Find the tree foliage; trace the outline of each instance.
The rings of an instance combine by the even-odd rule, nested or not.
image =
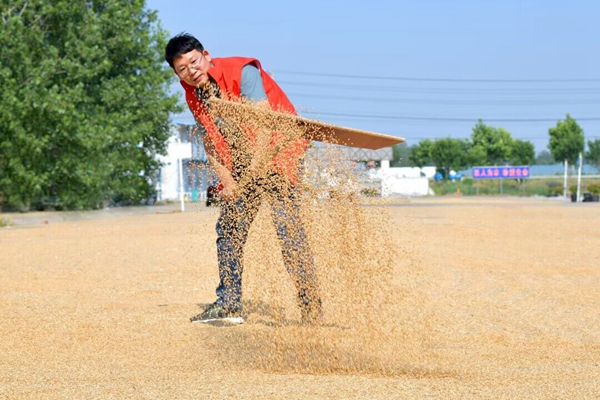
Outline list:
[[[600,165],[600,139],[597,139],[593,141],[588,141],[588,147],[589,151],[586,153],[585,157],[588,162],[592,164],[595,164]]]
[[[0,19],[0,87],[0,196],[7,207],[20,209],[43,208],[50,204],[64,209],[101,207],[111,200],[138,202],[153,191],[148,179],[159,165],[155,155],[164,153],[169,131],[169,113],[178,109],[176,97],[168,94],[173,73],[164,68],[162,56],[167,34],[160,26],[155,13],[146,9],[144,0],[92,0],[86,1],[4,0]]]
[[[471,136],[473,151],[477,156],[478,163],[483,160],[489,165],[496,165],[510,160],[513,147],[513,140],[511,134],[505,129],[501,127],[497,128],[485,124],[480,119],[477,124],[473,127]]]
[[[418,144],[412,146],[409,155],[409,159],[412,164],[421,168],[426,165],[432,162],[431,155],[431,150],[433,143],[430,139],[421,140]]]
[[[567,113],[565,121],[558,121],[556,126],[549,129],[550,142],[548,146],[555,160],[566,160],[573,166],[579,156],[579,152],[583,152],[585,143],[583,130],[571,116]]]
[[[552,154],[547,150],[541,150],[537,155],[535,159],[535,164],[540,165],[547,165],[554,164],[556,161],[552,158]]]
[[[431,148],[431,157],[437,168],[446,170],[446,177],[451,169],[458,170],[465,168],[469,165],[469,142],[465,140],[450,138],[436,139]]]
[[[469,150],[468,158],[470,166],[483,166],[490,165],[490,162],[488,162],[486,149],[482,145],[477,145],[473,146],[472,143]]]
[[[529,141],[525,141],[517,139],[513,142],[511,161],[511,165],[530,165],[534,163],[535,159],[535,151],[533,143]]]
[[[493,127],[485,124],[480,120],[473,128],[471,141],[467,139],[443,138],[432,141],[427,139],[411,147],[409,158],[414,165],[421,167],[432,162],[438,169],[448,172],[452,169],[458,170],[473,166],[499,165],[499,163],[510,162],[516,165],[529,165],[533,163],[535,158],[534,146],[531,142],[513,139],[510,133],[506,129]]]
[[[391,166],[394,167],[411,167],[415,165],[412,162],[409,157],[412,147],[407,145],[405,141],[404,143],[397,144],[392,147],[393,155]]]

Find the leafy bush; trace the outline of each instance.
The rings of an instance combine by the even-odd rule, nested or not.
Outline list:
[[[360,193],[368,197],[374,197],[379,196],[379,192],[376,189],[372,188],[363,188]]]
[[[592,183],[587,186],[586,191],[591,193],[595,195],[599,195],[600,193],[600,183]]]
[[[574,185],[570,185],[569,188],[570,193],[576,193],[577,191],[577,186],[575,183]]]
[[[466,178],[459,182],[450,181],[430,182],[430,185],[437,196],[457,193],[457,189],[460,189],[460,193],[464,195],[497,195],[528,196],[562,196],[564,184],[562,178],[543,179],[526,179],[521,182],[515,180],[504,180],[502,183],[502,195],[500,192],[500,182],[496,180],[482,180],[476,181]],[[596,179],[587,179],[581,183],[586,185],[584,192],[597,193],[600,189],[600,180]],[[570,189],[574,194],[576,191],[576,185],[571,185]]]
[[[549,188],[550,194],[553,195],[559,196],[563,195],[564,190],[563,187],[556,185],[558,186],[553,186]]]

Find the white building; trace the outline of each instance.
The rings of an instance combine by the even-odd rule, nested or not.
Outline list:
[[[355,148],[339,146],[348,160],[359,164],[358,170],[364,168],[363,173],[359,173],[360,189],[373,189],[382,195],[382,197],[399,196],[425,196],[433,193],[429,187],[429,179],[432,179],[435,174],[435,167],[426,167],[422,168],[414,167],[390,167],[390,162],[393,157],[393,151],[391,147],[375,150],[360,148]],[[317,146],[309,151],[319,152],[321,148]]]
[[[178,200],[180,191],[178,158],[182,156],[183,193],[191,200],[205,198],[209,179],[207,164],[207,158],[200,138],[194,134],[196,129],[195,125],[173,124],[172,133],[168,143],[168,154],[161,158],[163,165],[158,174],[157,184],[158,200]],[[393,168],[389,166],[393,156],[392,147],[375,150],[339,146],[348,160],[362,165],[366,168],[359,181],[361,189],[368,188],[375,189],[382,197],[397,196],[425,196],[431,193],[429,186],[429,180],[435,175],[435,167],[409,167]],[[322,147],[316,145],[308,152],[319,152]]]
[[[207,187],[207,157],[199,137],[194,134],[196,127],[192,125],[174,124],[171,130],[171,135],[168,141],[167,156],[161,156],[160,161],[164,164],[159,170],[156,189],[158,193],[157,200],[178,200],[180,191],[179,175],[180,169],[178,160],[181,156],[182,162],[181,161],[183,180],[183,191],[188,199],[204,198]]]

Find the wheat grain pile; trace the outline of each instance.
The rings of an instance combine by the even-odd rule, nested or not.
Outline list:
[[[317,373],[357,373],[387,375],[400,371],[414,370],[416,374],[428,373],[416,360],[422,353],[411,344],[405,345],[407,335],[424,335],[424,318],[397,312],[398,292],[391,284],[393,263],[401,256],[402,248],[390,245],[388,238],[394,233],[389,217],[381,202],[360,197],[356,166],[338,147],[320,144],[314,145],[302,160],[301,174],[296,185],[300,198],[301,220],[299,224],[286,226],[291,236],[301,225],[306,234],[314,261],[317,279],[316,290],[323,300],[324,318],[317,328],[301,326],[294,285],[285,268],[281,248],[271,217],[269,189],[279,187],[280,175],[273,175],[268,161],[304,134],[306,127],[297,125],[294,120],[283,120],[257,106],[237,107],[221,105],[218,117],[224,120],[229,140],[251,157],[262,160],[257,167],[241,177],[239,182],[240,190],[260,178],[261,188],[252,187],[251,201],[260,202],[260,211],[252,226],[244,253],[244,303],[249,324],[255,324],[257,329],[250,331],[230,329],[224,333],[232,343],[241,343],[240,347],[220,348],[218,339],[213,346],[224,361],[274,372]],[[403,284],[417,286],[418,266],[403,271]],[[423,298],[410,296],[402,299],[404,307],[420,312],[417,303]],[[272,132],[281,137],[275,147],[262,138],[271,138]],[[379,212],[371,213],[364,207],[367,203]],[[228,217],[237,221],[243,216],[233,214]]]
[[[600,391],[600,208],[594,204],[573,204],[547,200],[500,198],[456,198],[373,201],[353,195],[352,167],[335,149],[308,152],[301,184],[303,221],[314,257],[324,311],[324,322],[315,326],[301,326],[293,284],[285,269],[266,198],[253,224],[245,251],[244,304],[248,319],[242,326],[224,327],[188,323],[190,318],[215,299],[214,290],[218,282],[215,225],[218,209],[190,205],[193,211],[174,213],[176,206],[159,208],[160,213],[12,227],[0,229],[0,398],[15,399],[260,399],[305,398],[348,399],[433,398],[564,398],[595,399]]]

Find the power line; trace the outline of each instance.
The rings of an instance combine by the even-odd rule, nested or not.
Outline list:
[[[429,131],[431,132],[423,133],[395,132],[394,133],[386,132],[388,134],[396,136],[400,136],[407,140],[412,140],[433,139],[441,137],[453,137],[441,132]],[[515,137],[515,139],[537,141],[549,140],[548,134],[543,136],[537,136]],[[194,118],[191,116],[183,115],[178,116],[174,116],[174,120],[189,120]],[[590,136],[586,135],[584,140],[600,139],[600,136]],[[474,122],[473,120],[465,119],[460,122]],[[468,139],[470,136],[464,136],[462,137],[457,137],[460,139]],[[595,118],[594,121],[600,120],[600,118]],[[440,121],[442,119],[436,119],[436,121]],[[487,121],[494,121],[492,120],[484,120]],[[545,119],[543,122],[547,122]],[[447,122],[446,120],[441,122]]]
[[[488,88],[476,88],[472,89],[458,88],[396,87],[356,84],[304,82],[279,80],[279,84],[311,87],[330,88],[345,89],[349,90],[397,92],[437,94],[477,94],[510,95],[539,95],[562,94],[579,94],[600,93],[600,88],[585,88],[563,89],[559,88],[533,89],[526,89],[510,88],[506,89]]]
[[[412,120],[406,119],[401,120],[395,119],[385,119],[369,118],[350,116],[333,116],[321,114],[313,111],[311,116],[306,113],[302,115],[312,119],[327,121],[338,121],[373,122],[380,124],[394,124],[401,121],[403,126],[407,129],[412,129],[412,127],[431,127],[435,130],[441,124],[445,126],[451,125],[455,127],[462,126],[471,126],[478,122],[478,118],[471,119],[467,118],[459,121],[447,121],[443,119],[429,119],[425,120],[420,118]],[[501,121],[497,124],[501,124],[512,129],[516,126],[530,125],[542,125],[546,128],[550,126],[548,121]],[[494,123],[497,119],[493,120],[482,118],[483,123]],[[598,124],[600,121],[588,121],[587,124]],[[558,118],[552,121],[551,126],[559,120]]]
[[[394,77],[386,76],[364,75],[342,74],[297,71],[289,70],[273,70],[272,72],[276,74],[285,74],[305,76],[314,76],[339,78],[366,79],[394,81],[425,82],[449,82],[498,83],[565,83],[588,82],[600,82],[600,78],[575,78],[561,79],[557,78],[549,79],[497,79],[493,78],[479,79],[470,78],[466,79],[458,78],[436,78],[414,77]]]
[[[480,119],[485,122],[523,122],[527,123],[532,122],[558,122],[561,118],[495,118],[473,117],[445,117],[423,116],[389,115],[384,115],[345,113],[328,112],[308,111],[304,111],[302,114],[321,116],[341,117],[355,119],[374,119],[397,120],[415,121],[436,122],[476,122]],[[576,121],[600,121],[600,117],[578,117]],[[194,120],[194,116],[184,115],[175,115],[174,119],[183,119]]]
[[[515,100],[511,101],[507,100],[503,101],[465,100],[441,100],[427,99],[405,98],[384,98],[360,96],[346,96],[324,95],[288,92],[288,96],[313,98],[333,100],[356,101],[384,103],[411,104],[457,105],[587,105],[600,104],[600,99],[586,99],[568,100],[562,101],[558,100],[554,101],[551,100],[547,101],[533,101]]]
[[[475,122],[480,119],[486,122],[557,122],[560,118],[483,118],[479,117],[475,118],[459,117],[461,118],[453,117],[409,116],[375,115],[371,114],[355,114],[328,112],[312,112],[311,114],[330,116],[376,119],[403,120],[430,121],[451,122]],[[577,118],[576,121],[600,121],[600,117],[584,117],[582,118]]]
[[[398,136],[402,137],[406,139],[424,139],[433,137],[438,138],[449,137],[461,139],[470,139],[470,136],[466,136],[454,137],[450,135],[445,134],[435,134],[435,132],[429,132],[424,134],[418,134],[396,133],[397,134],[391,133],[387,133],[393,136]],[[549,136],[539,137],[526,137],[520,136],[518,137],[514,137],[514,139],[525,140],[532,140],[536,141],[541,140],[549,140]],[[600,136],[586,136],[585,140],[600,138]],[[410,135],[412,136],[405,136]]]

